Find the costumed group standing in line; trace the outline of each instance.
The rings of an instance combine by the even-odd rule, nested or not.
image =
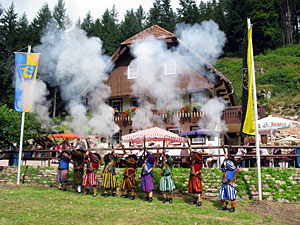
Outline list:
[[[93,197],[97,196],[97,171],[100,166],[101,157],[97,152],[92,152],[89,146],[87,152],[79,143],[70,151],[67,150],[67,143],[63,143],[57,158],[59,163],[57,179],[58,185],[58,189],[66,191],[67,187],[69,167],[69,163],[72,161],[74,168],[73,176],[75,189],[77,193],[81,193],[84,187],[84,194],[88,194],[91,188],[93,191]],[[122,164],[125,168],[123,180],[121,186],[123,192],[122,197],[134,200],[136,195],[136,172],[138,160],[136,155],[132,154],[127,155],[123,145],[122,147],[125,157],[125,161],[121,161],[114,152],[114,149],[109,153],[104,156],[104,160],[105,164],[102,173],[102,187],[104,191],[104,197],[108,196],[110,189],[113,197],[116,197],[117,183],[117,179],[115,169],[118,164]],[[236,191],[234,183],[236,178],[237,164],[235,160],[225,154],[225,159],[220,169],[223,173],[222,183],[219,192],[219,197],[222,207],[218,210],[227,210],[228,200],[232,203],[229,212],[235,212]],[[193,197],[192,205],[194,204],[199,208],[202,204],[202,196],[203,192],[201,172],[203,165],[203,156],[189,147],[190,155],[188,162],[190,166],[190,175],[188,187],[188,191]],[[163,203],[169,202],[171,205],[173,202],[173,192],[175,188],[173,177],[173,158],[167,154],[164,150],[160,158],[157,158],[157,167],[161,168],[160,190],[163,195]],[[155,156],[146,150],[146,155],[142,166],[141,173],[137,175],[141,181],[141,189],[144,194],[145,201],[152,202],[154,186],[153,177],[153,172],[155,161]]]

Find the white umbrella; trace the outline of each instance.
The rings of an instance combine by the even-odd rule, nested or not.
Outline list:
[[[300,125],[300,122],[286,119],[278,117],[274,117],[270,115],[271,116],[258,120],[258,126],[260,135],[261,134],[270,134],[271,138],[271,143],[272,141],[272,135],[274,131],[274,130],[290,128],[291,127],[295,127]]]
[[[277,141],[275,142],[286,144],[291,144],[293,142],[300,143],[300,139],[293,137],[289,136],[289,137],[284,138]]]

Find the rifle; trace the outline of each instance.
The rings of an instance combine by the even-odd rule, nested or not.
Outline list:
[[[144,148],[143,146],[144,150],[143,154],[144,156],[144,161],[145,159],[145,154],[147,150],[146,149],[146,140],[144,135]]]
[[[90,149],[90,146],[88,141],[86,137],[85,139],[88,149]]]
[[[191,149],[190,139],[186,136],[186,141],[188,145],[189,149],[190,156],[192,153],[192,149],[191,151],[192,147]]]

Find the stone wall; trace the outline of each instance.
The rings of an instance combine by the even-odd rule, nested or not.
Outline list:
[[[263,199],[284,202],[300,202],[300,169],[265,168],[261,170],[262,177]],[[47,167],[21,166],[21,183],[32,185],[42,185],[46,187],[56,187],[57,185],[56,181],[57,171],[57,167]],[[236,184],[238,197],[245,200],[252,199],[258,199],[257,182],[257,171],[255,168],[241,169],[237,176]],[[209,198],[217,198],[220,185],[221,185],[222,175],[221,171],[215,168],[213,169],[208,169],[204,168],[202,173],[204,194],[203,196]],[[175,194],[180,195],[186,195],[188,191],[189,168],[175,168],[173,176],[176,186]],[[0,167],[0,184],[16,184],[17,176],[17,167]],[[155,169],[153,177],[154,179],[155,191],[159,192],[160,169]],[[117,169],[118,183],[120,188],[122,180],[122,176],[124,169]],[[72,170],[70,168],[68,189],[72,189]],[[101,189],[101,172],[98,171],[99,184],[97,188]],[[137,191],[140,191],[140,180],[137,179]],[[140,173],[140,167],[137,172]]]

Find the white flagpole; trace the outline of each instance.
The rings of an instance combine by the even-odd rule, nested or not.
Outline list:
[[[256,88],[255,71],[254,62],[253,51],[252,38],[250,38],[252,39],[247,41],[251,41],[251,49],[252,69],[252,75],[253,95],[254,112],[255,128],[255,133],[256,153],[257,163],[258,183],[258,200],[261,201],[262,201],[262,194],[261,175],[260,155],[259,139],[258,126],[258,114],[257,105]],[[251,22],[249,17],[247,21],[248,25],[248,30],[249,30],[251,26]]]
[[[23,110],[22,115],[21,127],[20,140],[19,155],[18,170],[17,181],[17,185],[21,184],[20,183],[20,173],[22,161],[22,154],[23,142],[24,126],[25,117],[25,113]],[[31,51],[31,47],[29,44],[28,49],[28,53],[32,52]]]

